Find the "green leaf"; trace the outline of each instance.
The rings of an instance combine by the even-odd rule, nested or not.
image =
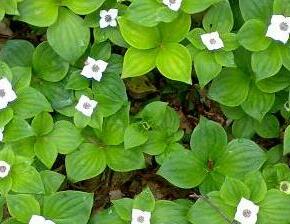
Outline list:
[[[204,51],[199,52],[194,58],[194,65],[195,71],[197,75],[199,82],[199,83],[202,88],[204,87],[212,80],[216,77],[218,76],[222,69],[222,66],[216,61],[215,54],[210,53],[212,52]]]
[[[52,116],[48,113],[47,112],[43,112],[35,116],[35,117],[32,121],[31,125],[36,134],[40,136],[43,135],[45,135],[51,132],[53,129],[54,124]]]
[[[221,197],[224,201],[227,204],[234,207],[238,205],[242,197],[243,198],[249,198],[250,196],[250,191],[248,187],[241,181],[237,179],[227,177],[225,180],[225,181],[220,190],[220,195]]]
[[[83,192],[71,191],[64,192],[59,192],[49,196],[45,196],[43,200],[43,215],[52,219],[55,223],[62,224],[87,224],[90,217],[91,211],[93,204],[93,194]]]
[[[227,67],[236,67],[234,55],[232,51],[218,51],[214,54],[216,62],[222,66]]]
[[[264,199],[267,192],[267,186],[265,181],[261,173],[256,171],[257,172],[251,172],[247,174],[246,175],[244,181],[244,182],[250,190],[250,195],[249,199],[254,202],[257,203],[263,200]]]
[[[123,68],[122,74],[122,78],[132,77],[139,76],[143,75],[149,72],[154,68],[155,68],[156,58],[158,53],[158,49],[153,49],[141,50],[131,47],[130,47],[125,54]]]
[[[192,61],[191,56],[187,48],[180,44],[174,43],[166,43],[161,46],[159,53],[156,60],[156,65],[159,71],[166,77],[170,79],[179,81],[184,82],[190,84],[192,83],[191,78],[192,65]]]
[[[75,13],[77,14],[84,15],[91,13],[95,11],[99,8],[101,7],[101,5],[106,1],[104,0],[97,0],[99,1],[91,0],[82,1],[76,0],[62,0],[61,4],[64,6],[66,6]]]
[[[38,91],[35,89],[31,87],[26,87],[28,88],[21,89],[17,94],[17,99],[13,105],[12,107],[16,116],[24,119],[31,118],[40,113],[41,112],[45,111],[49,112],[53,110],[52,109],[49,103],[45,97]]]
[[[32,72],[30,67],[13,67],[11,70],[13,74],[12,87],[13,85],[16,92],[17,92],[24,88],[29,87],[31,80]]]
[[[72,72],[69,77],[67,82],[65,88],[71,90],[81,90],[89,88],[90,80],[81,75],[79,70]]]
[[[83,144],[80,146],[80,150],[74,152],[66,156],[66,160],[65,161],[68,178],[74,182],[77,182],[95,177],[102,173],[105,170],[106,166],[106,159],[105,154],[102,148],[100,148],[92,144],[86,143],[88,144]]]
[[[7,78],[11,83],[13,79],[13,75],[11,70],[8,65],[4,62],[0,60],[0,78]]]
[[[247,116],[245,116],[239,119],[234,121],[232,128],[232,131],[235,138],[252,138],[255,133],[254,125],[255,121],[251,117]]]
[[[98,105],[98,110],[106,117],[110,116],[114,114],[119,110],[121,109],[123,105],[127,103],[128,100],[126,92],[126,88],[124,83],[120,77],[120,76],[116,74],[111,73],[109,74],[105,74],[102,78],[101,82],[94,82],[93,85],[92,89],[96,100],[99,104]]]
[[[37,170],[33,167],[24,163],[20,163],[15,165],[14,164],[12,171],[12,178],[13,180],[12,191],[19,193],[34,194],[43,194],[44,192],[44,188],[40,175]]]
[[[191,19],[190,15],[184,13],[180,13],[180,15],[173,21],[169,23],[162,23],[158,26],[160,33],[162,42],[164,43],[171,42],[179,42],[183,40],[188,33],[190,29],[191,25]]]
[[[252,84],[249,91],[248,97],[241,105],[242,109],[249,115],[255,119],[259,121],[261,121],[266,114],[272,107],[274,103],[275,99],[275,95],[273,94],[261,92],[256,86],[255,84]]]
[[[124,143],[125,149],[128,149],[136,147],[141,145],[145,143],[148,139],[148,134],[147,130],[143,127],[141,123],[132,123],[134,124],[130,124],[127,128],[124,135]]]
[[[56,110],[60,110],[73,105],[75,102],[75,97],[72,90],[69,90],[65,89],[65,84],[64,82],[50,83],[52,82],[41,81],[43,82],[37,84],[36,88],[43,94],[44,94],[51,104],[52,108]]]
[[[7,63],[10,67],[20,66],[24,66],[26,67],[31,66],[32,62],[32,57],[34,49],[34,46],[29,42],[25,40],[8,40],[5,44],[1,49],[0,54],[0,60],[2,60]]]
[[[287,197],[284,193],[277,190],[271,189],[273,190],[268,191],[266,195],[264,200],[259,204],[260,208],[259,214],[258,215],[258,219],[260,223],[268,223],[270,219],[271,220],[271,224],[282,224],[289,222],[290,218],[290,215],[288,211],[290,210],[290,197]]]
[[[159,31],[157,27],[147,27],[140,25],[137,24],[125,19],[126,18],[120,18],[119,20],[120,30],[122,35],[126,42],[135,48],[140,49],[151,49],[156,47],[160,45],[160,35]]]
[[[133,200],[128,198],[123,198],[121,199],[112,201],[114,208],[115,209],[117,214],[124,220],[129,221],[131,220],[133,205]]]
[[[289,152],[290,154],[290,126],[288,126],[285,131],[284,136],[284,141],[283,143],[285,144],[283,144],[284,148],[283,146],[284,150],[284,155],[288,154]]]
[[[266,115],[265,116],[261,122],[256,121],[254,124],[254,127],[258,135],[264,138],[275,138],[279,137],[280,132],[280,128],[279,121],[274,115],[270,114]]]
[[[85,26],[82,18],[76,15],[67,9],[63,8],[59,8],[59,15],[57,21],[53,25],[48,28],[47,33],[47,38],[49,43],[56,53],[66,60],[71,63],[75,63],[81,56],[86,50],[89,44],[90,38],[90,33],[89,28]]]
[[[12,109],[8,107],[7,108],[0,110],[0,127],[5,127],[13,118],[13,114],[14,114]]]
[[[169,143],[168,142],[168,136],[162,131],[155,131],[153,130],[148,132],[148,138],[147,142],[143,145],[141,147],[143,152],[150,155],[158,155],[163,154],[163,153],[166,149]]]
[[[126,18],[131,21],[147,27],[153,27],[159,24],[160,22],[164,22],[168,23],[174,20],[178,15],[179,14],[171,10],[166,6],[157,2],[158,1],[152,0],[136,0],[131,3],[126,12]]]
[[[227,68],[223,69],[219,76],[213,81],[211,86],[209,90],[209,97],[214,100],[226,106],[232,107],[237,106],[238,106],[247,99],[249,88],[250,81],[250,77],[249,75],[244,73],[240,70],[238,69]]]
[[[26,0],[25,1],[21,1],[18,5],[18,9],[20,14],[19,20],[23,21],[30,24],[34,26],[43,27],[47,27],[53,24],[57,20],[58,14],[58,6],[57,1],[53,0],[42,1]]]
[[[50,141],[56,144],[59,153],[64,154],[68,154],[72,152],[76,149],[78,148],[82,141],[83,140],[79,130],[71,123],[67,121],[57,121],[54,126],[54,130],[47,136],[49,140]]]
[[[35,133],[31,127],[26,121],[19,118],[14,118],[5,128],[4,141],[7,142],[17,141],[25,138],[30,137],[35,135]]]
[[[282,66],[282,58],[280,50],[278,46],[273,44],[270,47],[263,51],[255,52],[252,55],[252,61],[251,59],[252,68],[256,76],[256,80],[258,81],[275,75],[278,73]]]
[[[46,171],[41,171],[40,173],[45,190],[45,193],[48,194],[56,193],[61,186],[64,180],[65,180],[65,176],[56,172],[55,172],[48,170],[44,170]]]
[[[203,25],[204,29],[208,32],[214,31],[218,31],[220,33],[228,33],[232,30],[234,23],[233,14],[231,8],[231,7],[228,1],[222,1],[216,4],[215,4],[208,10],[203,19]]]
[[[10,215],[16,219],[21,222],[28,223],[31,218],[32,215],[39,215],[40,213],[40,206],[37,200],[31,195],[17,194],[19,195],[8,195],[6,198],[8,208]]]
[[[33,55],[33,68],[35,75],[36,75],[43,79],[47,81],[53,82],[57,82],[61,80],[65,77],[67,73],[69,68],[69,64],[65,61],[57,54],[55,52],[50,46],[47,42],[42,42],[36,49]]]
[[[196,0],[184,0],[182,4],[182,8],[185,12],[189,14],[194,14],[203,11],[208,8],[212,5],[221,1],[222,0],[206,0],[202,1]]]
[[[240,119],[246,115],[242,109],[241,107],[233,107],[221,106],[221,108],[223,112],[226,116],[226,117],[231,119],[234,120]]]
[[[192,188],[199,185],[203,181],[207,174],[207,170],[204,167],[203,162],[198,161],[194,156],[192,152],[186,150],[184,151],[180,151],[172,155],[172,157],[165,161],[159,169],[158,174],[164,178],[172,184],[178,187],[187,189]]]
[[[142,111],[141,111],[140,115],[144,121],[148,123],[148,125],[153,127],[156,128],[162,125],[163,119],[165,116],[167,108],[168,103],[159,101],[155,101],[146,105]]]
[[[74,123],[76,127],[82,129],[80,128],[85,128],[91,121],[91,117],[86,116],[80,112],[78,111],[77,110],[74,114],[74,119],[73,117]],[[92,116],[94,116],[93,114]]]
[[[117,172],[127,172],[131,171],[145,168],[145,162],[144,157],[142,152],[137,150],[126,150],[121,146],[108,146],[105,150],[107,162],[107,165],[113,170]]]
[[[120,218],[117,212],[116,213],[114,209],[106,209],[108,210],[103,210],[99,212],[94,216],[91,219],[89,223],[90,224],[97,224],[95,223],[102,224],[112,224],[110,223],[119,224],[125,224],[129,223],[125,221]]]
[[[257,87],[262,91],[268,93],[275,93],[284,89],[289,86],[290,80],[290,72],[284,68],[282,68],[277,74],[269,78],[264,79],[257,82],[256,83]]]
[[[181,224],[188,224],[187,216],[188,208],[189,207],[186,207],[171,201],[170,201],[161,200],[156,202],[154,212],[152,213],[151,222],[154,223],[162,223]]]
[[[267,49],[271,43],[271,39],[267,38],[265,35],[267,29],[266,24],[261,21],[257,19],[253,19],[246,21],[246,22],[239,31],[238,34],[238,39],[241,45],[245,48],[250,51],[262,51]]]
[[[225,131],[222,126],[215,122],[206,119],[206,118],[202,117],[198,125],[194,130],[191,136],[190,144],[192,151],[193,151],[203,157],[202,158],[202,159],[207,160],[207,159],[216,161],[224,152],[224,150],[227,145],[227,135]],[[204,136],[207,136],[207,141],[204,141]]]
[[[259,19],[263,21],[267,21],[268,18],[271,17],[272,13],[273,4],[273,0],[239,0],[239,4],[242,16],[243,16],[244,20],[255,19]]]
[[[273,7],[273,14],[278,15],[282,15],[289,16],[290,14],[290,6],[288,1],[286,0],[274,0]]]
[[[37,139],[34,146],[34,151],[39,160],[48,168],[51,168],[56,160],[57,158],[58,153],[57,148],[55,143],[48,140],[50,139],[43,137]]]
[[[235,213],[236,208],[233,207],[226,204],[225,203],[220,196],[218,192],[213,192],[208,195],[209,199],[205,197],[203,197],[196,202],[191,208],[188,213],[188,217],[191,222],[195,224],[202,223],[221,224],[230,223],[233,221],[231,217],[233,217]]]
[[[145,188],[142,192],[135,197],[133,204],[133,208],[135,209],[139,209],[139,210],[151,212],[154,211],[155,205],[155,200],[154,196],[149,188]]]
[[[226,176],[233,177],[241,177],[247,173],[251,171],[255,171],[260,169],[266,159],[266,156],[264,152],[257,144],[252,141],[245,139],[236,139],[229,143],[227,148],[228,152],[219,162],[217,166],[216,170]]]
[[[104,143],[107,145],[117,145],[121,144],[124,140],[124,134],[126,129],[129,124],[129,106],[127,105],[122,107],[119,111],[111,116],[104,119],[103,123],[102,132],[98,134],[98,130],[95,131],[98,136],[102,141]]]
[[[102,60],[107,61],[109,60],[111,56],[112,47],[110,43],[111,42],[106,41],[101,43],[95,42],[92,46],[90,52],[90,56],[93,58],[101,59]]]

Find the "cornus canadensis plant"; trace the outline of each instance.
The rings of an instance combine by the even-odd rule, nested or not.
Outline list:
[[[153,195],[149,188],[146,188],[138,195],[133,199],[125,198],[113,201],[113,206],[105,211],[100,212],[95,215],[91,221],[92,224],[99,223],[105,224],[109,224],[110,222],[126,224],[153,224],[169,222],[176,223],[185,224],[189,224],[186,218],[186,214],[191,205],[191,202],[186,200],[173,201],[159,200],[155,200]]]
[[[80,0],[0,0],[0,224],[227,224],[231,223],[252,224],[290,224],[290,173],[289,164],[290,140],[290,0]]]

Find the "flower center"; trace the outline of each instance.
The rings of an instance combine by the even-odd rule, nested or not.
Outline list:
[[[86,109],[90,109],[91,108],[91,104],[90,104],[86,102],[86,103],[83,104],[83,108]]]
[[[145,219],[143,216],[140,216],[137,218],[137,222],[140,223],[144,223]]]
[[[112,20],[112,19],[111,15],[106,15],[105,18],[106,23],[107,22],[111,22]]]
[[[94,72],[98,72],[100,69],[98,65],[94,64],[92,67],[92,71]]]
[[[5,97],[6,94],[4,89],[0,89],[0,97],[3,97],[1,98]]]
[[[286,22],[282,22],[282,24],[281,22],[279,26],[281,31],[287,31],[289,27],[287,23]]]
[[[176,2],[176,0],[169,0],[170,5],[171,4],[175,4]]]
[[[0,171],[1,173],[5,173],[6,169],[7,170],[6,166],[0,166]]]
[[[249,209],[245,209],[244,211],[243,209],[243,215],[245,218],[249,218],[250,217],[252,213]]]
[[[284,183],[280,185],[282,186],[280,187],[282,191],[286,192],[286,190],[287,192],[289,188],[287,184],[288,183]]]
[[[218,42],[216,40],[212,38],[213,39],[209,39],[211,40],[209,41],[211,45],[214,45]]]

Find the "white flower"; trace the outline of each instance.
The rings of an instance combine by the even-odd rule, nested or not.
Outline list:
[[[93,100],[89,100],[91,99],[84,95],[83,94],[80,98],[78,103],[75,108],[80,112],[84,114],[86,116],[90,117],[93,113],[93,112],[97,105],[98,104],[97,101]]]
[[[14,101],[17,97],[15,93],[12,88],[12,86],[8,79],[6,78],[2,78],[0,81],[0,109],[3,109],[7,107],[9,102],[10,102]]]
[[[221,38],[220,37],[218,32],[211,32],[213,33],[209,33],[203,34],[201,35],[201,39],[203,43],[207,48],[208,50],[213,51],[211,50],[216,50],[220,49],[224,47],[224,44]]]
[[[30,220],[29,223],[30,224],[55,224],[54,222],[50,220],[46,220],[44,217],[37,215],[33,215]]]
[[[167,5],[169,9],[174,10],[172,11],[177,11],[179,10],[181,6],[182,0],[163,0],[163,4]]]
[[[271,19],[271,23],[268,27],[267,34],[266,32],[266,36],[278,41],[282,42],[282,43],[286,44],[289,38],[290,28],[290,17],[285,17],[282,15],[273,15]]]
[[[242,198],[237,207],[237,210],[234,219],[242,224],[255,224],[257,221],[257,215],[259,211],[259,206],[255,205],[253,202],[248,200],[244,198]]]
[[[133,209],[132,212],[132,217],[131,224],[150,224],[151,214],[151,212],[144,211],[137,209]]]
[[[6,178],[4,177],[8,176],[9,173],[11,168],[9,164],[8,163],[4,161],[0,161],[0,178]]]
[[[285,193],[290,195],[290,182],[288,181],[282,181],[280,184],[280,191],[284,192]]]
[[[4,135],[3,137],[4,128],[0,128],[0,142],[4,141],[3,140],[3,139]]]
[[[81,73],[81,75],[82,75],[88,78],[92,78],[96,80],[96,81],[100,81],[102,77],[103,72],[106,70],[108,63],[102,60],[96,60],[90,57],[89,56],[85,63],[85,65]]]
[[[107,11],[105,10],[101,10],[100,12],[100,16],[101,18],[99,22],[100,26],[100,28],[105,28],[109,26],[116,27],[117,25],[118,9],[111,9]]]

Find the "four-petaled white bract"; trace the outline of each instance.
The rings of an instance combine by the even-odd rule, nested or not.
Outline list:
[[[4,178],[9,175],[10,170],[11,168],[9,164],[5,161],[1,160],[0,163],[0,178]]]
[[[114,27],[118,26],[117,25],[118,9],[111,9],[107,11],[105,10],[101,10],[100,12],[100,16],[101,18],[99,22],[100,26],[100,28],[105,28],[109,26]]]
[[[3,109],[7,107],[9,102],[10,102],[14,101],[17,97],[15,92],[13,91],[12,86],[8,79],[6,78],[2,78],[0,81],[0,109]]]
[[[90,57],[88,57],[85,63],[85,65],[82,70],[81,75],[85,76],[87,78],[92,78],[96,80],[96,81],[100,81],[102,77],[104,71],[106,70],[108,63],[102,60],[96,60]]]
[[[280,182],[280,190],[285,193],[289,195],[290,195],[290,182],[288,181],[284,181]]]
[[[266,36],[278,41],[282,42],[282,43],[286,44],[289,38],[290,28],[290,17],[286,17],[282,15],[273,15],[271,19],[271,23],[268,27],[268,29],[266,35]]]
[[[54,222],[50,220],[46,220],[44,217],[37,215],[33,215],[30,220],[29,223],[30,224],[55,224]]]
[[[238,221],[242,224],[255,224],[257,221],[257,215],[259,211],[259,206],[256,205],[251,201],[244,198],[242,198],[237,207],[237,210],[235,214],[235,220]]]
[[[163,0],[163,3],[168,6],[168,8],[174,11],[178,11],[179,10],[181,6],[182,0]]]
[[[132,212],[132,217],[131,224],[150,224],[151,214],[151,212],[144,211],[137,209],[133,209]]]
[[[98,101],[92,100],[86,96],[85,95],[81,95],[80,99],[79,99],[78,103],[75,108],[80,112],[82,113],[86,116],[91,117],[92,113],[93,115],[94,110],[96,107],[98,103],[96,102]]]
[[[201,39],[203,43],[207,48],[207,49],[211,51],[213,50],[217,50],[223,48],[224,46],[223,40],[220,37],[219,33],[217,32],[211,32],[213,33],[209,33],[203,34],[201,35]]]

